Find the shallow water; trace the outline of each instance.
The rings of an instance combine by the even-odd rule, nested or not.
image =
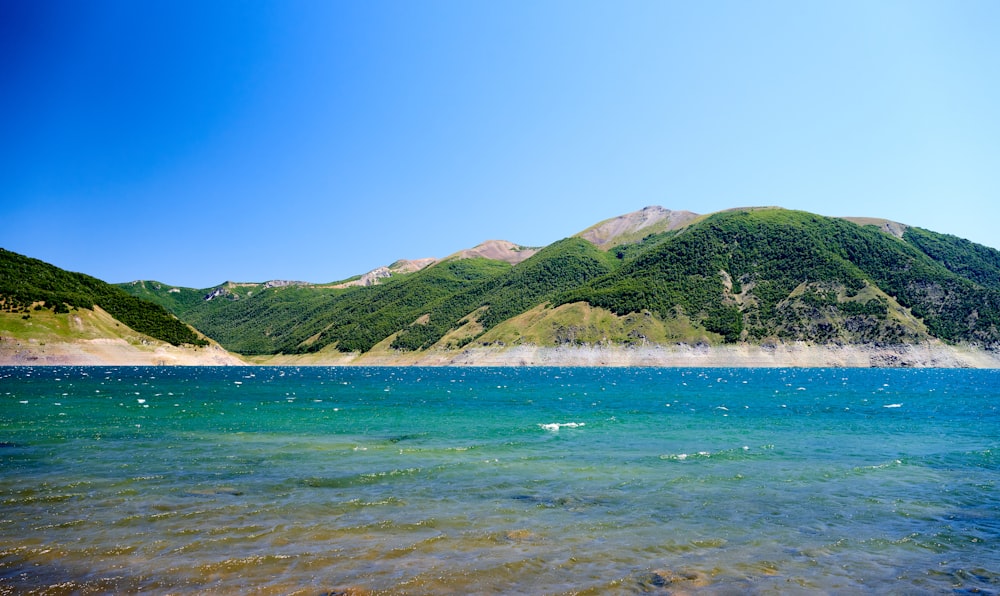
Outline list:
[[[1000,459],[1000,371],[803,369],[117,368],[0,368],[0,592],[319,594],[342,591],[395,594],[608,593],[935,593],[1000,591]]]

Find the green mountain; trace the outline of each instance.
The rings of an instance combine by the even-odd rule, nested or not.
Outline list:
[[[22,319],[29,320],[34,312],[37,317],[44,310],[51,310],[53,314],[69,314],[71,310],[101,308],[121,323],[140,333],[176,346],[183,345],[205,346],[209,343],[161,306],[133,296],[119,288],[87,275],[66,271],[36,259],[26,257],[0,248],[0,313],[20,314]]]
[[[954,237],[880,220],[833,218],[776,208],[735,209],[705,216],[653,207],[610,220],[539,250],[516,247],[517,252],[463,251],[443,260],[367,278],[372,285],[295,283],[226,284],[197,291],[148,281],[120,285],[127,292],[160,305],[228,349],[245,355],[306,354],[322,351],[367,352],[377,349],[411,351],[493,344],[540,344],[748,343],[766,345],[797,340],[823,344],[884,344],[917,343],[932,339],[990,347],[1000,345],[1000,251]]]

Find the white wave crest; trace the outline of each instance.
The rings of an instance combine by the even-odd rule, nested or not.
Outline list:
[[[570,422],[566,423],[555,423],[539,424],[539,427],[545,430],[554,432],[558,432],[562,427],[569,428],[576,428],[585,426],[585,423]]]

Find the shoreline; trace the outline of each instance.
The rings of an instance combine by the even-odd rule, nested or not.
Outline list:
[[[28,340],[20,340],[8,337],[0,337],[0,366],[227,366],[248,364],[244,359],[225,350],[216,344],[200,348],[174,346],[153,340],[138,345],[121,338],[105,338],[85,339],[67,342]]]
[[[370,353],[358,355],[345,355],[333,361],[299,362],[295,364],[318,364],[336,366],[566,366],[593,367],[665,367],[820,368],[828,367],[851,368],[1000,368],[1000,353],[967,346],[951,346],[936,342],[921,344],[906,344],[887,346],[863,345],[828,346],[799,343],[764,346],[749,344],[714,346],[693,346],[685,344],[633,347],[616,345],[545,347],[530,345],[507,347],[480,347],[462,350],[444,351],[429,350],[417,353]],[[284,364],[287,357],[276,356],[267,358],[262,364]]]
[[[0,341],[0,366],[124,366],[428,366],[485,367],[558,366],[576,367],[807,368],[961,368],[1000,369],[1000,352],[962,345],[955,346],[937,342],[891,345],[816,345],[803,342],[772,345],[741,344],[716,346],[680,344],[639,346],[607,345],[560,346],[554,347],[532,345],[486,346],[453,350],[432,349],[418,352],[375,350],[364,354],[331,352],[301,355],[243,356],[228,352],[216,345],[204,348],[178,347],[166,345],[137,345],[118,339],[93,339],[68,342],[34,342],[2,337]]]

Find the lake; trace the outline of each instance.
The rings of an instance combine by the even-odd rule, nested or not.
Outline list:
[[[436,594],[841,593],[965,593],[1000,592],[1000,370],[550,368],[0,367],[0,593]]]

